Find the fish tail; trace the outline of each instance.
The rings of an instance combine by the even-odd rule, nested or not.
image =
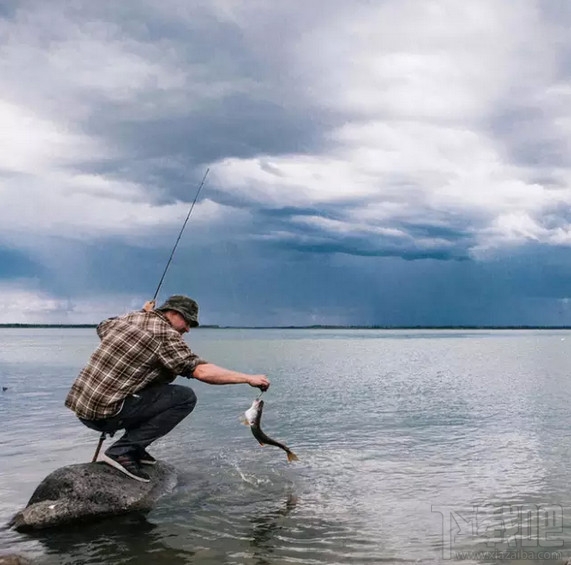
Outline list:
[[[299,459],[297,455],[291,451],[286,451],[288,462],[298,461]]]

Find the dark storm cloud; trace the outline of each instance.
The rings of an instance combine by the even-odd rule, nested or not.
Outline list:
[[[133,87],[129,97],[114,97],[108,90],[76,86],[82,102],[90,108],[78,122],[83,133],[101,138],[103,144],[115,149],[117,156],[107,155],[104,161],[79,164],[83,170],[111,175],[115,178],[160,186],[164,194],[185,198],[188,193],[188,178],[193,169],[226,157],[245,158],[267,153],[276,155],[319,150],[323,143],[322,135],[333,119],[330,112],[306,94],[304,85],[283,69],[287,62],[281,44],[273,42],[271,49],[262,48],[265,38],[272,40],[272,29],[281,26],[280,16],[269,11],[264,23],[269,28],[263,31],[243,22],[239,23],[219,15],[214,5],[189,7],[184,3],[168,2],[163,5],[122,3],[104,6],[84,3],[72,6],[55,2],[67,16],[66,25],[77,27],[87,40],[106,41],[121,47],[126,54],[144,58],[149,64],[168,67],[181,74],[179,82],[164,89],[150,77],[144,88]],[[318,15],[306,11],[303,17],[287,10],[293,34]],[[45,31],[56,40],[66,40],[66,29]]]
[[[283,249],[294,249],[301,252],[308,252],[316,254],[325,254],[338,253],[368,257],[400,257],[407,260],[423,259],[430,258],[442,260],[463,260],[469,258],[466,251],[467,245],[464,239],[468,237],[458,231],[436,227],[420,226],[411,227],[406,236],[379,235],[372,233],[351,234],[333,233],[324,233],[322,229],[306,226],[298,228],[294,231],[290,229],[290,237],[276,240],[267,244]],[[254,224],[258,229],[259,234],[275,232],[282,233],[289,227],[287,220],[280,223],[258,222]]]
[[[367,239],[347,238],[347,240],[339,243],[311,241],[305,242],[303,241],[283,242],[279,245],[285,249],[295,249],[301,252],[309,252],[319,254],[327,254],[338,253],[356,256],[369,257],[399,257],[405,260],[412,260],[432,258],[440,260],[461,259],[467,258],[463,253],[459,256],[452,250],[448,252],[443,250],[436,250],[433,252],[428,252],[424,249],[414,250],[410,244],[403,245],[389,243],[385,241],[380,241],[378,247],[371,246]]]
[[[320,253],[341,253],[359,256],[380,257],[399,257],[410,260],[431,258],[441,260],[465,260],[469,258],[468,250],[476,243],[476,234],[467,222],[459,218],[453,220],[444,218],[438,223],[404,220],[396,220],[363,226],[361,234],[355,225],[352,230],[326,233],[322,228],[308,224],[296,224],[292,229],[292,220],[299,217],[312,217],[351,223],[351,216],[359,217],[359,209],[351,207],[364,202],[348,199],[344,202],[323,206],[322,208],[286,207],[274,209],[260,208],[252,222],[252,231],[259,235],[275,233],[289,234],[289,237],[275,240],[271,244],[285,249],[290,248],[303,252]],[[394,236],[389,233],[379,234],[374,232],[375,226],[400,233]]]
[[[207,164],[228,157],[246,158],[269,152],[273,154],[288,154],[293,152],[314,150],[319,148],[321,131],[315,124],[305,119],[301,113],[277,105],[270,101],[254,101],[243,95],[232,96],[209,108],[203,108],[200,114],[152,119],[144,122],[130,121],[117,121],[113,113],[100,109],[85,126],[85,130],[102,138],[107,137],[122,148],[122,158],[115,161],[109,159],[93,170],[144,184],[154,184],[162,187],[174,198],[188,198],[188,186],[189,176],[196,169],[205,168]]]
[[[567,3],[423,2],[318,2],[297,6],[283,2],[78,2],[4,2],[0,7],[3,56],[0,60],[0,118],[4,126],[0,141],[0,246],[0,275],[4,283],[24,276],[40,302],[63,297],[50,311],[59,313],[71,299],[70,315],[89,321],[152,296],[182,220],[207,166],[213,169],[160,295],[183,291],[199,299],[207,323],[264,324],[358,323],[375,324],[518,323],[524,321],[562,321],[570,272],[566,251],[570,243],[569,150],[570,11]],[[13,296],[24,305],[30,297],[10,287]]]

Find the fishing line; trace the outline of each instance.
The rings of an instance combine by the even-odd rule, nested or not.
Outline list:
[[[209,172],[209,168],[207,168],[205,173],[199,186],[197,192],[180,231],[177,238],[170,255],[155,292],[152,300],[155,301],[163,282],[177,247],[191,214],[195,205],[197,201],[207,176]]]
[[[226,254],[229,258],[228,264],[230,268],[230,272],[240,272],[243,268],[243,262],[239,256],[242,251],[234,241],[232,247],[227,240],[224,245]],[[234,328],[238,335],[237,340],[242,343],[245,343],[244,332],[248,331],[238,319],[236,319],[237,327]],[[235,286],[229,276],[226,280],[230,280],[229,290],[229,294],[231,294],[234,306],[239,303]],[[242,351],[240,357],[241,364],[244,365],[245,352],[242,347]],[[266,390],[261,390],[255,400],[259,400]],[[252,371],[251,367],[243,370]],[[244,299],[240,302],[244,303]]]

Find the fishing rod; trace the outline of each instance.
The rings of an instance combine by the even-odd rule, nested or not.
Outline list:
[[[188,212],[187,216],[179,233],[170,255],[157,287],[157,288],[153,297],[152,302],[154,302],[159,292],[175,252],[184,230],[199,196],[207,176],[209,172],[209,168],[207,168],[205,173],[199,186],[197,192]],[[91,462],[96,462],[103,443],[108,435],[112,438],[115,432],[102,432],[98,442],[98,444]]]
[[[152,301],[154,302],[159,292],[175,252],[184,230],[188,221],[199,196],[207,176],[209,172],[209,168],[207,168],[205,173],[199,186],[197,192],[180,231],[177,238],[172,250],[153,297]]]

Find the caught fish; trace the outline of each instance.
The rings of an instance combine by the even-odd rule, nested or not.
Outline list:
[[[272,439],[265,434],[260,427],[262,414],[264,404],[263,400],[257,399],[253,401],[252,406],[244,413],[243,424],[250,426],[253,435],[262,446],[267,445],[272,445],[280,448],[286,452],[287,456],[288,462],[297,461],[298,458],[288,447],[281,443]]]

